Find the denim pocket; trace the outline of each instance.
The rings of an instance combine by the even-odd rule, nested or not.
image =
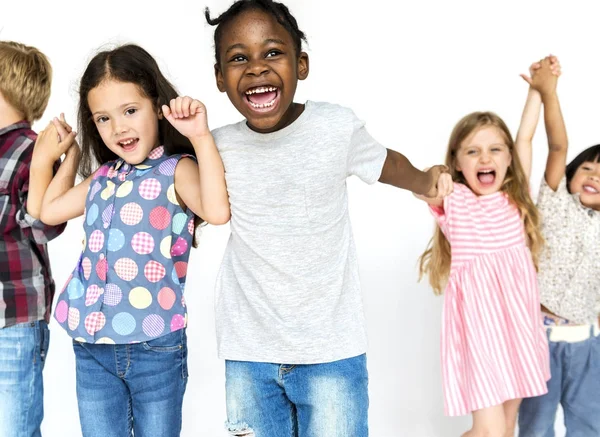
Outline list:
[[[183,350],[186,344],[186,337],[185,330],[181,329],[172,333],[141,343],[143,347],[146,351],[150,351],[166,353],[174,352]]]
[[[49,347],[50,334],[49,330],[48,325],[45,321],[39,321],[40,343],[40,358],[43,363],[47,356],[48,351]]]

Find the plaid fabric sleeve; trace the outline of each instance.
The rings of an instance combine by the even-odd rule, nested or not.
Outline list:
[[[19,193],[20,204],[17,210],[15,219],[17,223],[21,228],[26,236],[38,244],[45,244],[60,235],[66,227],[66,223],[56,226],[50,226],[45,224],[38,219],[34,218],[27,213],[27,197],[29,186],[29,171],[31,155],[29,155],[27,160],[26,165],[22,166],[18,176],[19,184],[20,188]],[[55,175],[60,165],[60,160],[54,164],[54,173]]]

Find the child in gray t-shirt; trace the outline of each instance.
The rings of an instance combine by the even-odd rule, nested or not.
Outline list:
[[[231,234],[217,282],[216,313],[219,356],[226,360],[228,428],[235,435],[278,436],[295,435],[351,436],[367,436],[367,406],[366,337],[355,246],[348,214],[346,178],[352,174],[371,184],[378,180],[420,194],[444,197],[452,188],[437,181],[445,167],[436,165],[427,172],[416,170],[404,156],[377,143],[350,109],[327,103],[294,103],[297,81],[307,78],[309,70],[308,55],[300,50],[304,35],[285,5],[267,0],[238,1],[219,17],[212,20],[207,9],[207,21],[215,26],[216,78],[218,89],[226,94],[246,120],[214,130],[213,134],[224,163],[231,208]]]

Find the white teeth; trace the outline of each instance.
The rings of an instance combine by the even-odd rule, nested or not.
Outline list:
[[[269,86],[267,87],[260,87],[248,90],[244,93],[247,95],[250,95],[258,93],[263,93],[276,91],[278,89],[275,87]]]
[[[135,140],[136,139],[131,139],[126,141],[120,142],[119,143],[120,145],[125,146],[132,144]]]
[[[584,185],[586,186],[583,186],[584,191],[588,192],[589,193],[597,194],[599,192],[593,187],[588,185]]]
[[[263,108],[267,108],[273,106],[275,102],[275,100],[273,100],[271,101],[263,104],[259,104],[249,101],[251,102],[249,102],[252,107],[258,109]]]
[[[483,173],[488,174],[486,173],[491,173],[494,171],[492,170],[482,170],[480,171],[479,172],[479,173]]]

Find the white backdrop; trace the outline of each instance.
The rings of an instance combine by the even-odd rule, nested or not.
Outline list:
[[[570,158],[582,149],[600,141],[597,124],[600,90],[596,2],[531,1],[471,2],[465,0],[405,2],[385,0],[288,0],[287,4],[308,36],[311,73],[299,87],[297,101],[324,100],[349,106],[366,121],[370,133],[382,143],[407,155],[419,167],[442,162],[451,128],[460,117],[473,110],[493,110],[501,115],[515,134],[527,89],[520,76],[531,62],[549,53],[558,54],[564,68],[559,88],[571,144]],[[424,205],[405,192],[380,184],[370,187],[351,179],[349,184],[351,213],[361,267],[361,277],[369,332],[370,424],[371,436],[457,436],[470,426],[470,418],[447,418],[443,416],[439,354],[441,298],[435,298],[425,283],[417,283],[416,262],[432,233],[433,221]],[[17,2],[4,0],[0,10],[0,38],[37,46],[50,57],[54,70],[52,97],[44,118],[34,126],[39,130],[53,116],[62,111],[74,122],[79,76],[99,46],[134,41],[151,52],[181,93],[199,98],[207,104],[211,128],[239,120],[238,113],[214,85],[212,30],[203,19],[203,7],[209,5],[216,14],[228,8],[230,0],[115,1],[83,2],[71,0]],[[190,377],[185,398],[183,436],[225,436],[224,365],[216,356],[213,308],[213,286],[229,231],[227,226],[204,228],[200,248],[192,252],[186,296],[190,311],[188,332]],[[76,436],[80,435],[75,391],[74,358],[69,338],[53,320],[50,351],[45,370],[45,436]],[[79,256],[82,236],[81,220],[74,220],[63,235],[49,245],[52,268],[59,289],[63,285]],[[535,142],[533,188],[536,192],[545,162],[545,137],[541,123]]]

